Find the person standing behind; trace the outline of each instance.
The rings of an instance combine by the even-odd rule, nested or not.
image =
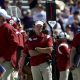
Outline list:
[[[11,5],[9,0],[5,0],[4,3],[4,7],[6,8],[4,8],[10,16],[13,16],[21,19],[22,17],[21,9],[15,5],[13,4]]]
[[[52,70],[51,65],[48,61],[50,58],[51,60],[51,55],[53,43],[51,36],[46,34],[42,33],[43,28],[43,24],[45,24],[41,21],[36,21],[34,27],[33,28],[34,34],[33,34],[30,36],[29,37],[27,44],[28,45],[28,49],[30,57],[30,61],[31,69],[33,80],[52,80]]]
[[[80,33],[78,33],[74,38],[71,44],[71,49],[70,62],[70,68],[72,72],[73,80],[80,80],[80,51],[79,53],[80,49]]]
[[[31,11],[33,19],[33,21],[38,21],[39,20],[45,22],[46,22],[46,13],[45,8],[42,4],[38,3]]]
[[[70,56],[69,58],[70,54],[70,50],[69,46],[67,42],[67,38],[68,38],[66,33],[65,32],[61,32],[59,35],[59,39],[57,41],[57,47],[58,45],[57,49],[56,60],[58,69],[60,73],[60,77],[59,80],[68,80],[69,72],[69,62],[70,58],[69,60]]]
[[[10,74],[13,72],[13,68],[10,61],[11,61],[11,58],[14,53],[16,53],[17,48],[18,44],[18,39],[16,33],[15,35],[15,31],[13,27],[6,22],[6,17],[8,16],[7,12],[3,9],[0,9],[0,63],[6,70],[6,72],[2,78],[3,79],[0,79],[1,80],[11,80]]]
[[[33,18],[31,14],[31,10],[29,8],[26,13],[25,12],[22,20],[22,21],[24,25],[24,29],[25,31],[29,31],[32,30],[33,25],[34,23]]]

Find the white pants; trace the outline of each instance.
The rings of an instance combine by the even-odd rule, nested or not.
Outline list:
[[[18,73],[19,72],[15,71],[10,62],[6,61],[1,64],[6,70],[5,74],[4,75],[0,80],[14,80],[14,78],[17,80],[18,80]]]
[[[60,72],[60,76],[59,80],[68,80],[69,73],[69,69],[68,69],[64,71],[62,71]]]
[[[37,66],[31,66],[31,70],[33,78],[33,80],[52,80],[52,66],[46,62],[44,63],[43,63]]]
[[[72,71],[73,80],[80,80],[80,67],[78,68],[76,68],[73,70]]]

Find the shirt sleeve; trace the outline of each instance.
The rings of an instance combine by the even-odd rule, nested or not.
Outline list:
[[[12,27],[12,26],[7,25],[9,26],[6,30],[6,35],[5,33],[6,37],[6,41],[8,45],[8,48],[6,52],[8,54],[4,56],[6,56],[6,58],[10,58],[6,60],[10,60],[10,59],[12,55],[13,54],[15,53],[19,44],[18,42],[18,38],[13,28]],[[10,57],[8,57],[9,55]]]
[[[75,36],[71,44],[71,46],[76,47],[80,44],[80,40],[79,42],[80,38],[80,34],[79,34]]]
[[[48,45],[47,43],[48,47],[52,47],[53,45],[53,41],[51,36],[49,39],[48,37]]]
[[[58,49],[61,51],[62,55],[69,55],[70,53],[70,49],[64,46],[62,46]]]

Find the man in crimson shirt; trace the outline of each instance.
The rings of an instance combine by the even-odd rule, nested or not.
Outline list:
[[[80,33],[78,33],[74,38],[71,45],[72,46],[71,50],[70,61],[70,67],[72,71],[73,79],[74,80],[80,80],[80,64],[79,66],[80,62],[80,53],[77,52],[77,47],[80,46]],[[76,62],[77,64],[74,63],[74,59],[76,59]],[[76,56],[78,57],[75,57]]]
[[[7,12],[3,9],[0,9],[0,63],[6,70],[6,72],[2,78],[3,79],[0,79],[1,80],[9,80],[9,74],[13,71],[12,67],[13,68],[10,62],[11,60],[12,55],[16,52],[18,44],[18,40],[16,35],[15,32],[14,28],[6,22],[6,19],[8,16]]]
[[[51,60],[51,55],[53,43],[51,36],[46,34],[42,33],[43,26],[43,22],[41,21],[36,21],[34,26],[33,29],[34,33],[30,36],[29,37],[28,41],[27,42],[27,47],[25,47],[29,49],[26,49],[24,53],[28,52],[26,51],[28,50],[30,57],[30,61],[31,69],[33,80],[52,80],[52,75],[51,64],[50,64],[47,62],[50,58]],[[22,61],[23,63],[23,60]]]
[[[70,50],[69,46],[67,42],[67,36],[66,38],[67,34],[64,32],[60,32],[59,37],[59,39],[57,41],[57,50],[56,57],[57,67],[60,73],[60,77],[59,80],[68,80],[69,72],[69,64],[70,56],[69,58],[70,54]]]
[[[52,80],[52,72],[50,68],[51,65],[47,63],[48,59],[52,58],[51,57],[51,55],[53,43],[52,39],[50,35],[43,34],[42,32],[43,26],[43,22],[41,21],[36,21],[34,27],[33,28],[34,34],[33,35],[29,37],[28,44],[27,42],[28,46],[29,54],[31,58],[30,57],[31,70],[33,78],[33,80]]]

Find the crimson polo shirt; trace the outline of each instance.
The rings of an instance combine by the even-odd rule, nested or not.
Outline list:
[[[58,45],[56,57],[57,66],[60,72],[61,71],[65,71],[68,67],[69,69],[69,59],[70,61],[69,57],[70,53],[70,49],[68,45],[69,44],[67,44],[63,42],[64,43],[60,43],[60,45],[63,44],[63,45],[59,47]]]
[[[28,46],[29,51],[30,50],[34,50],[36,48],[34,47],[39,47],[43,48],[48,47],[52,47],[53,45],[52,37],[50,35],[46,35],[42,33],[41,35],[36,35],[34,34],[31,38],[30,36],[27,44]],[[44,54],[40,53],[42,54],[36,56],[32,56],[30,59],[30,62],[31,66],[35,66],[45,62],[51,57],[49,54],[46,54],[42,53]]]
[[[18,43],[20,44],[18,45],[18,49],[20,49],[20,50],[24,48],[23,35],[21,34],[21,32],[16,29],[16,34],[18,38]],[[14,68],[16,68],[16,62],[17,62],[16,53],[13,54],[11,58],[11,61]],[[19,54],[17,53],[17,54]],[[17,56],[18,56],[18,55]]]
[[[12,53],[13,54],[16,52],[18,44],[18,38],[15,32],[15,31],[12,26],[11,27],[8,23],[4,23],[0,28],[0,57],[2,57],[6,60],[8,61],[11,60]]]
[[[76,48],[79,44],[80,46],[80,33],[76,35],[73,40],[71,44],[71,46]]]

